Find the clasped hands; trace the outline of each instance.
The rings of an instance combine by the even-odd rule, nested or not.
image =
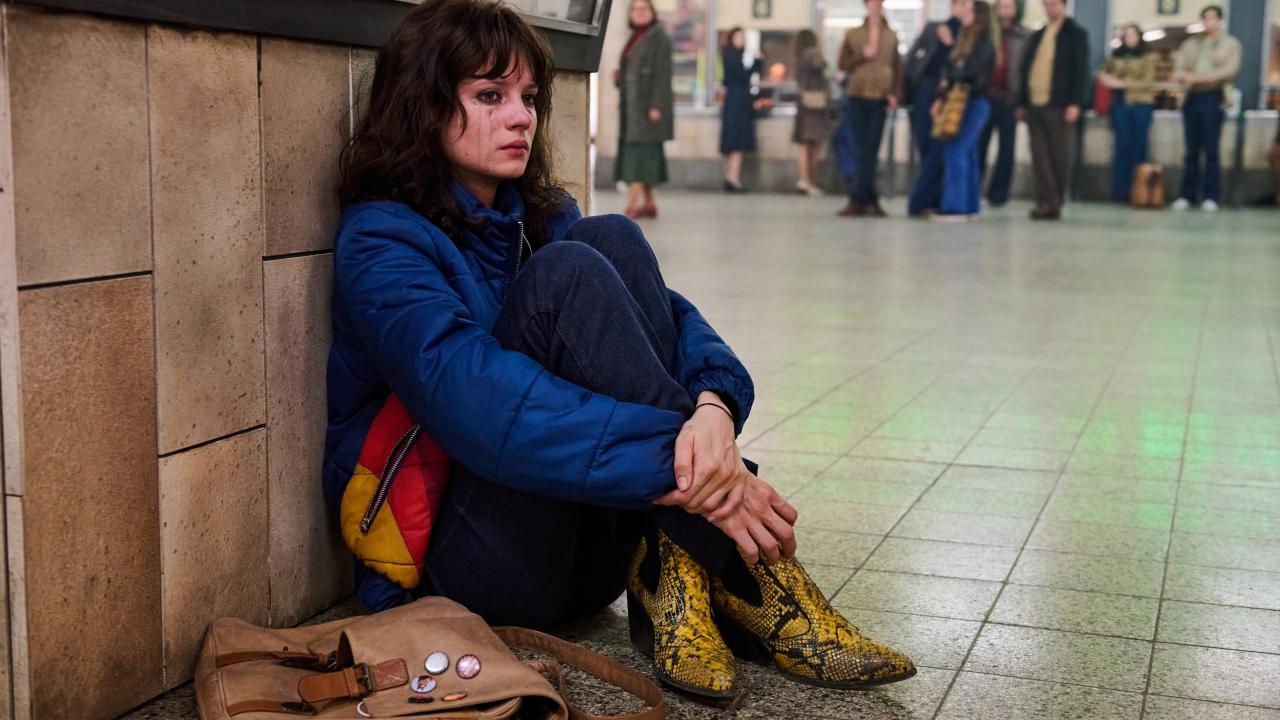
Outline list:
[[[754,475],[744,466],[734,433],[733,419],[727,409],[714,393],[704,392],[698,398],[698,407],[677,436],[674,467],[677,489],[655,500],[655,504],[680,507],[691,513],[701,514],[735,541],[747,562],[753,564],[762,558],[771,563],[783,557],[794,557],[796,546],[794,526],[799,513],[767,483]]]

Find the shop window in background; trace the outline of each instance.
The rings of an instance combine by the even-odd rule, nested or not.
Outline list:
[[[705,73],[707,58],[706,38],[707,30],[707,0],[657,0],[655,4],[660,18],[672,39],[673,49],[673,92],[677,103],[702,105],[706,96]]]

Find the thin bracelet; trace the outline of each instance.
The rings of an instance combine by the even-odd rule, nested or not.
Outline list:
[[[705,406],[710,406],[718,408],[727,414],[730,418],[732,422],[736,422],[732,413],[724,406],[720,404],[711,402],[706,402],[695,405],[695,410]]]

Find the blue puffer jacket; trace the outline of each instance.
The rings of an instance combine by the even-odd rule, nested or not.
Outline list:
[[[324,473],[326,497],[339,517],[345,539],[361,559],[357,574],[360,596],[373,610],[395,605],[419,579],[430,524],[443,490],[440,473],[431,474],[431,462],[452,459],[494,483],[567,500],[621,508],[648,509],[652,499],[673,488],[674,440],[685,418],[672,411],[614,400],[558,378],[521,353],[503,349],[490,332],[516,271],[524,205],[510,183],[501,186],[495,210],[484,206],[459,185],[454,192],[471,216],[487,220],[486,230],[455,243],[437,227],[402,203],[368,202],[349,207],[342,216],[334,248],[333,339],[328,371],[329,422]],[[749,373],[691,303],[672,291],[672,306],[680,334],[675,378],[695,397],[703,390],[715,390],[736,405],[740,430],[754,399]],[[362,534],[358,526],[386,457],[411,418],[423,425],[422,458],[405,462],[425,468],[422,479],[407,480],[404,467],[395,477],[389,499],[370,530]],[[561,241],[571,224],[582,216],[567,198],[564,211],[550,221],[547,242]]]

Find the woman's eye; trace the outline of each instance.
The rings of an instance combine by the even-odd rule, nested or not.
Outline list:
[[[536,98],[536,93],[526,93],[521,96],[523,101],[526,106],[531,107],[534,105]]]
[[[495,103],[500,102],[501,98],[500,94],[496,91],[492,90],[484,90],[477,94],[477,98],[482,102],[487,103]]]

